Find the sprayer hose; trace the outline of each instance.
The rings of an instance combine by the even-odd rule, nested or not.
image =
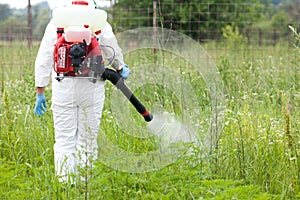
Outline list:
[[[132,104],[140,114],[144,117],[145,121],[150,122],[153,118],[153,116],[148,111],[145,107],[135,96],[131,91],[125,84],[123,79],[118,73],[113,70],[109,69],[106,68],[101,77],[105,80],[108,80],[119,89],[121,90],[121,91]]]

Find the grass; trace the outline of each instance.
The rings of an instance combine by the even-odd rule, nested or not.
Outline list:
[[[85,183],[79,184],[74,187],[59,184],[54,174],[53,153],[54,134],[50,110],[42,119],[32,115],[35,100],[34,81],[34,63],[37,47],[27,52],[25,45],[21,44],[13,47],[4,45],[0,47],[1,59],[0,130],[0,199],[296,199],[299,195],[300,168],[299,153],[299,114],[300,94],[298,77],[299,71],[297,59],[290,47],[282,46],[271,46],[257,47],[241,45],[237,47],[215,46],[217,44],[205,44],[205,47],[216,62],[224,83],[226,98],[226,107],[222,135],[218,143],[218,147],[208,154],[203,154],[203,149],[193,146],[190,152],[169,165],[157,171],[141,173],[128,173],[116,170],[98,161],[92,170],[94,178]],[[154,108],[157,104],[162,105],[165,110],[177,116],[185,116],[182,121],[197,127],[196,132],[200,135],[206,134],[209,128],[207,124],[210,116],[210,104],[205,82],[186,62],[166,54],[162,57],[171,63],[166,72],[174,73],[172,66],[194,89],[197,99],[197,104],[201,109],[201,113],[186,112],[195,108],[194,104],[189,104],[190,100],[181,97],[185,93],[175,94],[172,88],[168,88],[153,84],[145,84],[140,88],[136,88],[135,93],[147,107]],[[141,134],[145,124],[133,108],[129,106],[126,114],[130,116],[129,131],[124,131],[122,121],[118,121],[120,116],[115,114],[111,105],[115,90],[111,84],[107,84],[107,96],[101,124],[101,128],[113,144],[125,150],[138,153],[159,150],[157,138],[152,137],[144,139],[127,134],[130,130],[135,134]],[[146,50],[142,52],[133,52],[125,56],[126,60],[133,71],[147,61],[153,59],[150,52]],[[50,106],[51,87],[46,90],[47,102]],[[129,79],[127,83],[131,88],[135,88],[135,81]],[[120,97],[116,102],[124,102],[124,98]],[[180,81],[176,86],[181,87]]]

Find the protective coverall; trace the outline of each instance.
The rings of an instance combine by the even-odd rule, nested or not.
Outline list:
[[[105,96],[104,81],[99,80],[94,84],[88,79],[66,78],[59,82],[54,79],[56,75],[53,69],[54,59],[53,60],[54,46],[57,39],[56,28],[52,20],[48,24],[37,55],[35,63],[35,86],[38,88],[44,88],[49,84],[52,71],[52,103],[51,107],[53,114],[55,133],[54,156],[56,174],[59,176],[59,180],[63,182],[67,182],[69,178],[68,174],[76,174],[76,170],[77,166],[84,167],[92,165],[90,161],[97,159],[97,137]],[[103,54],[116,70],[121,70],[124,65],[122,52],[118,44],[110,24],[107,22],[99,36],[99,41]]]

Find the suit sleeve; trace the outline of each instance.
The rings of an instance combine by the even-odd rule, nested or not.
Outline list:
[[[51,77],[52,67],[54,63],[54,55],[53,57],[54,49],[54,45],[56,41],[57,36],[56,35],[56,28],[51,20],[47,26],[43,37],[39,48],[35,62],[35,86],[38,87],[44,87],[48,85]]]
[[[107,22],[99,37],[101,48],[105,57],[111,65],[111,66],[117,70],[121,70],[122,69],[124,64],[122,51],[118,44],[117,40],[114,33],[113,32],[111,25]]]

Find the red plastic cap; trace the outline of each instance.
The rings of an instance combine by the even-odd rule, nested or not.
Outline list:
[[[101,30],[99,30],[94,33],[97,35],[99,35],[101,32]]]
[[[147,117],[149,114],[148,110],[146,110],[142,115],[143,117]]]
[[[89,5],[89,3],[85,1],[74,1],[73,0],[72,5]]]
[[[57,30],[57,34],[61,34],[64,33],[64,28],[62,27],[58,27]]]

